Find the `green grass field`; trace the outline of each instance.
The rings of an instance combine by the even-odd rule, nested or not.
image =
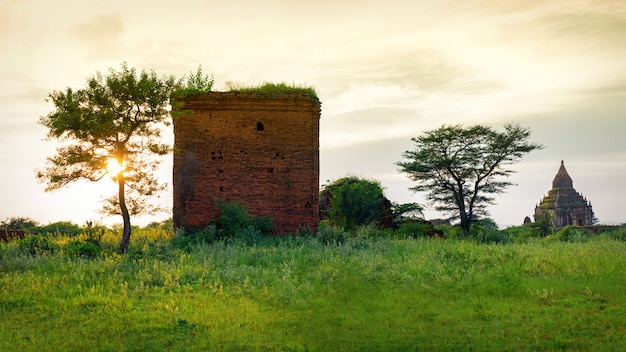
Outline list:
[[[102,239],[102,252],[93,258],[77,257],[66,250],[70,237],[56,235],[51,240],[59,247],[31,253],[15,242],[0,245],[0,351],[407,351],[626,351],[626,242],[599,236],[583,243],[533,239],[522,244],[488,245],[466,240],[392,239],[349,239],[341,245],[325,245],[311,237],[268,241],[253,245],[214,243],[182,251],[173,245],[171,233],[145,231],[134,234],[129,255],[114,255],[117,239],[108,234]]]

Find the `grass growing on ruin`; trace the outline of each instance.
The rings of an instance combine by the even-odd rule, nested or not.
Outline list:
[[[229,82],[227,85],[227,89],[232,92],[251,93],[258,93],[273,96],[278,96],[283,94],[298,93],[310,96],[317,99],[317,93],[313,87],[310,87],[292,84],[288,84],[284,82],[274,83],[267,82],[256,86],[245,85],[238,83]]]
[[[36,254],[28,253],[16,242],[0,245],[0,350],[53,351],[99,350],[104,351],[202,351],[399,350],[489,351],[544,350],[626,350],[626,242],[600,236],[584,243],[537,240],[522,244],[482,245],[470,241],[438,240],[347,239],[343,244],[326,245],[311,237],[268,241],[252,246],[236,242],[194,246],[186,252],[173,247],[171,233],[156,229],[135,233],[128,256],[114,255],[116,237],[107,233],[102,237],[102,254],[90,258],[68,253],[65,249],[73,239],[65,236],[51,237],[58,246]]]

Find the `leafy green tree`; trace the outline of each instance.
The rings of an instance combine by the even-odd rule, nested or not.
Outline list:
[[[58,221],[60,222],[51,223],[47,225],[39,227],[39,232],[42,234],[57,234],[57,233],[66,235],[71,236],[75,236],[85,231],[80,226],[73,223],[69,221]]]
[[[320,195],[320,206],[321,218],[329,220],[347,231],[352,231],[361,225],[366,225],[372,222],[378,222],[379,224],[387,220],[391,223],[391,203],[384,197],[382,188],[379,182],[355,177],[345,177],[335,181],[324,187]]]
[[[0,224],[0,228],[15,230],[32,230],[36,229],[37,225],[38,225],[36,221],[30,218],[24,217],[14,217],[7,219]]]
[[[549,235],[554,232],[554,227],[552,223],[552,218],[550,214],[545,212],[543,213],[534,215],[535,222],[528,224],[533,230],[537,232],[540,237],[544,237]]]
[[[123,233],[118,252],[123,254],[128,250],[131,234],[130,216],[143,213],[152,213],[159,209],[150,205],[147,200],[165,188],[153,175],[159,163],[158,157],[170,152],[170,146],[161,142],[161,127],[169,125],[169,101],[171,93],[181,86],[173,76],[159,78],[154,71],[138,73],[124,62],[118,72],[111,68],[107,77],[99,73],[87,79],[87,87],[77,90],[69,88],[63,91],[54,91],[49,94],[49,100],[54,104],[55,110],[47,115],[40,118],[39,123],[49,129],[48,138],[62,142],[56,154],[48,158],[46,167],[37,172],[38,179],[47,184],[46,191],[53,191],[79,180],[99,181],[110,174],[118,186],[117,194],[104,200],[103,212],[114,214],[121,214],[123,221]]]
[[[392,204],[393,223],[396,224],[402,223],[409,219],[424,219],[423,208],[420,204],[416,203],[406,203],[402,204],[394,202]]]
[[[513,124],[506,124],[503,132],[498,132],[487,126],[477,125],[466,127],[461,125],[445,126],[426,132],[421,136],[411,139],[414,143],[414,150],[405,151],[402,155],[405,160],[397,163],[401,171],[418,184],[412,190],[418,192],[428,192],[426,197],[434,205],[436,210],[445,212],[460,220],[460,225],[465,236],[469,236],[472,223],[477,220],[479,215],[487,215],[486,206],[493,203],[494,199],[490,194],[502,193],[512,183],[499,179],[511,175],[514,171],[502,166],[517,163],[526,154],[534,150],[543,148],[542,145],[529,142],[530,130]]]

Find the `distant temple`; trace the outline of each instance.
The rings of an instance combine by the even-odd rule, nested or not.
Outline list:
[[[535,209],[535,221],[542,216],[547,216],[553,226],[557,228],[569,225],[588,226],[592,225],[595,220],[591,204],[580,194],[574,189],[572,180],[564,166],[564,162],[562,160],[560,167],[556,175],[553,180],[552,188]]]

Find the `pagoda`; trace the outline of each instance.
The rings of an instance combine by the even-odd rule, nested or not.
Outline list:
[[[542,216],[547,216],[550,221],[555,228],[563,227],[568,225],[589,226],[593,224],[595,220],[592,208],[591,203],[574,189],[572,180],[564,166],[564,162],[562,160],[560,167],[552,183],[552,188],[535,209],[535,220]]]

